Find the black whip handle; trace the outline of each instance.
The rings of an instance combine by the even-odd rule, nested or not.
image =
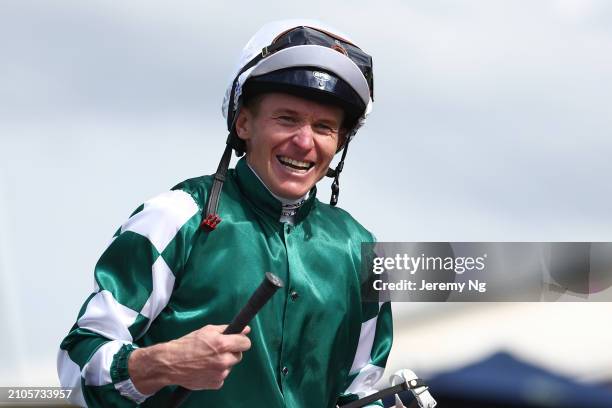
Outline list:
[[[223,334],[237,334],[242,332],[242,331],[274,294],[279,288],[283,287],[283,281],[271,272],[266,272],[265,277],[263,281],[249,299],[247,303],[234,318],[224,331]]]
[[[242,331],[274,294],[280,288],[284,286],[283,281],[271,272],[266,272],[265,276],[262,282],[249,299],[246,304],[233,319],[222,334],[237,334],[242,332]],[[169,402],[169,406],[173,408],[177,408],[187,399],[192,391],[180,386],[171,394]]]

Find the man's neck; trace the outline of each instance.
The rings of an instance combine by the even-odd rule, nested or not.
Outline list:
[[[269,192],[272,196],[276,198],[282,205],[282,209],[279,221],[282,222],[287,222],[294,225],[295,217],[297,212],[304,202],[306,198],[307,194],[297,199],[291,199],[282,197],[272,192],[270,188],[266,184],[255,170],[247,161],[247,165],[262,184]]]

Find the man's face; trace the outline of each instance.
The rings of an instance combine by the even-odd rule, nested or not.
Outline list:
[[[341,126],[344,114],[341,108],[312,101],[283,93],[269,93],[261,96],[254,109],[243,108],[240,113],[236,122],[237,135],[247,143],[247,160],[250,165],[274,194],[287,199],[296,199],[305,195],[326,173],[330,163],[338,147],[342,134]]]

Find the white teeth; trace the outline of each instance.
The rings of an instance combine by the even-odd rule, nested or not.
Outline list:
[[[301,168],[306,170],[310,168],[312,163],[300,161],[284,156],[278,156],[279,161],[284,164],[292,165],[292,166]]]

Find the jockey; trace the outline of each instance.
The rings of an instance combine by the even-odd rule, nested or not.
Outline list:
[[[292,20],[270,23],[259,30],[245,46],[222,103],[229,132],[227,146],[215,174],[187,180],[139,206],[117,232],[95,267],[95,286],[80,311],[73,327],[60,345],[58,371],[62,386],[75,388],[73,403],[93,407],[164,407],[178,385],[193,391],[183,407],[256,407],[279,408],[334,407],[377,392],[373,387],[381,378],[392,343],[392,323],[390,303],[367,302],[362,295],[361,243],[374,241],[374,236],[348,213],[337,207],[340,177],[350,143],[372,109],[373,94],[372,58],[337,30],[315,21]],[[222,332],[269,270],[286,282],[241,334],[226,335]],[[318,201],[316,185],[326,175],[334,178],[330,205]],[[232,150],[242,157],[233,168],[229,168]],[[337,167],[329,167],[337,152],[341,156]],[[367,406],[383,406],[379,400]]]

